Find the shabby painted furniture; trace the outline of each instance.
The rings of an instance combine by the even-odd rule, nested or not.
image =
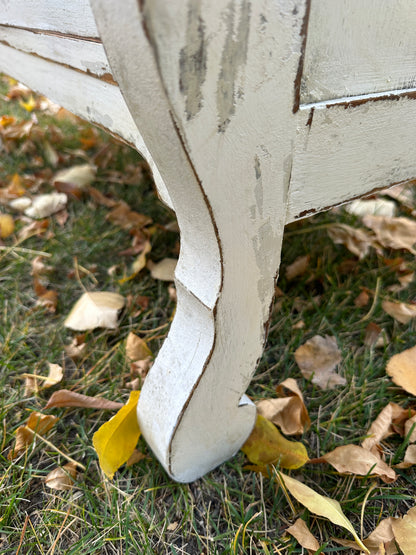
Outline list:
[[[127,142],[143,154],[150,165],[160,197],[175,210],[181,232],[181,251],[176,273],[178,304],[171,330],[144,385],[138,408],[138,419],[145,438],[171,477],[179,481],[193,481],[234,454],[248,437],[255,420],[255,407],[244,394],[255,370],[266,337],[285,224],[384,187],[416,178],[416,2],[409,0],[122,0],[0,0],[0,69]]]

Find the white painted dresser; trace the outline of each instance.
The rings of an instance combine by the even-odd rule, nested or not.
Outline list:
[[[175,210],[181,231],[181,253],[176,275],[178,306],[172,328],[143,387],[137,413],[144,436],[170,475],[178,481],[192,481],[236,453],[249,434],[255,420],[255,407],[244,394],[262,353],[279,265],[284,224],[384,187],[416,178],[416,3],[412,0],[122,0],[0,0],[0,70],[133,145],[150,163],[160,197]]]

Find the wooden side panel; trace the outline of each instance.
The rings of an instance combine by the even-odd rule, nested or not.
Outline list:
[[[109,81],[113,81],[111,73],[103,45],[99,42],[48,34],[10,27],[0,25],[0,43],[13,47],[19,50],[45,58],[87,73]]]
[[[89,0],[0,0],[0,24],[30,29],[47,30],[47,31],[93,38],[98,38],[98,33],[90,5]]]
[[[361,99],[353,103],[337,102],[301,108],[297,114],[297,135],[295,145],[288,209],[287,222],[310,215],[377,189],[383,188],[392,184],[416,178],[416,91],[407,95],[398,96],[390,99],[367,100]]]
[[[307,43],[301,91],[301,102],[306,103],[344,97],[386,91],[411,88],[416,87],[416,2],[407,0],[312,0],[307,37]]]

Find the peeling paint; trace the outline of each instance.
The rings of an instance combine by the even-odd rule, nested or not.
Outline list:
[[[250,18],[251,4],[246,0],[241,3],[237,29],[233,30],[236,18],[235,11],[235,5],[233,1],[227,6],[226,21],[227,33],[221,59],[221,67],[218,79],[217,95],[218,129],[219,132],[224,132],[229,124],[232,116],[235,112],[235,108],[237,96],[237,91],[240,98],[244,95],[244,89],[236,84],[237,78],[239,73],[246,63],[247,55]]]
[[[255,154],[254,163],[254,167],[256,179],[255,193],[256,203],[260,216],[263,217],[263,189],[262,176],[259,157]]]
[[[191,1],[189,5],[186,35],[186,46],[181,49],[179,63],[179,87],[181,92],[185,97],[185,108],[187,120],[192,119],[199,111],[203,105],[202,85],[205,81],[207,65],[207,56],[204,32],[205,28],[201,15],[201,6],[200,2]]]

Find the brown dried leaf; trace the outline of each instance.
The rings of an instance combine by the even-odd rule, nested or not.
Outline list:
[[[140,214],[134,211],[129,207],[127,203],[121,201],[114,207],[112,211],[107,214],[106,219],[107,219],[114,224],[117,225],[123,229],[129,230],[133,228],[140,229],[152,223],[152,219],[146,215]]]
[[[150,271],[151,275],[154,279],[165,281],[174,281],[175,270],[177,263],[176,259],[169,258],[165,258],[158,263],[150,261],[147,262],[147,267]]]
[[[359,228],[354,228],[345,224],[334,224],[329,226],[327,230],[330,237],[335,244],[342,244],[355,255],[360,259],[364,258],[368,253],[371,247],[378,249],[379,245],[376,243],[374,235],[363,229]]]
[[[416,507],[412,507],[403,518],[393,521],[392,526],[395,538],[400,548],[404,555],[414,555],[416,552]]]
[[[365,331],[364,344],[368,346],[372,346],[376,345],[381,333],[382,333],[382,328],[376,324],[372,322],[370,322],[367,326]]]
[[[331,465],[339,472],[345,474],[352,474],[365,476],[370,475],[377,475],[386,483],[390,483],[396,480],[397,476],[394,470],[378,457],[364,448],[356,445],[345,445],[337,448],[329,453],[325,454],[322,458]]]
[[[83,294],[73,307],[65,321],[64,325],[74,330],[84,331],[101,327],[112,329],[117,328],[117,320],[119,312],[125,303],[125,298],[116,293],[110,292],[88,292]]]
[[[397,468],[408,468],[413,465],[416,464],[416,444],[412,444],[407,447],[404,458],[402,462],[396,465]]]
[[[291,264],[287,266],[285,274],[288,281],[290,281],[297,277],[303,275],[307,270],[309,265],[310,259],[310,255],[303,256],[297,257],[295,261]]]
[[[135,448],[132,454],[129,458],[126,463],[125,463],[127,467],[131,466],[136,463],[148,457],[145,454],[140,451],[136,449]]]
[[[368,450],[377,456],[379,453],[378,446],[381,441],[396,432],[394,426],[399,426],[412,415],[412,411],[404,409],[395,403],[391,402],[382,410],[370,427],[368,431],[368,436],[361,444],[363,448]]]
[[[145,359],[152,356],[152,353],[144,340],[136,335],[132,332],[130,332],[126,340],[126,355],[128,359],[133,362]]]
[[[53,427],[58,420],[58,418],[52,415],[44,415],[38,412],[32,412],[29,417],[26,424],[18,427],[16,434],[15,446],[8,454],[8,460],[12,460],[21,455],[34,440],[34,432],[40,435],[43,435]]]
[[[50,472],[48,474],[45,478],[45,483],[49,488],[54,489],[60,491],[71,490],[77,477],[77,466],[74,462],[70,462],[65,465],[61,467],[56,468]]]
[[[109,208],[113,208],[119,204],[119,201],[117,200],[112,199],[104,195],[97,189],[91,186],[88,189],[89,194],[90,194],[94,201],[98,204],[103,205]]]
[[[380,244],[385,247],[397,249],[405,249],[416,255],[416,251],[413,247],[416,241],[416,221],[403,217],[395,218],[391,218],[383,216],[377,216],[367,215],[363,217],[363,224],[373,230]]]
[[[44,409],[48,409],[58,407],[75,407],[110,410],[118,410],[125,404],[116,402],[102,398],[83,395],[72,391],[63,389],[53,393]]]
[[[416,344],[415,346],[400,353],[393,356],[388,362],[386,370],[388,375],[392,378],[393,382],[401,387],[411,394],[416,396]]]
[[[289,378],[276,387],[277,394],[281,398],[273,399],[266,399],[256,402],[258,413],[275,424],[287,435],[301,434],[310,427],[311,422],[303,400],[303,396],[294,379]],[[289,391],[289,395],[285,394],[285,389]]]
[[[403,324],[406,324],[410,322],[410,320],[416,317],[416,305],[398,302],[385,301],[382,302],[382,306],[385,311],[399,322]]]
[[[370,551],[370,555],[381,555],[380,547],[381,545],[386,555],[396,555],[398,552],[395,546],[393,529],[392,528],[392,524],[396,519],[392,517],[387,518],[382,520],[376,528],[369,535],[363,542]]]
[[[354,303],[354,304],[358,309],[367,305],[369,301],[369,293],[368,295],[367,291],[364,290],[355,298]]]
[[[295,352],[295,359],[303,375],[307,379],[312,378],[312,382],[323,389],[332,389],[338,385],[344,385],[347,380],[334,372],[334,369],[341,360],[341,355],[336,342],[335,338],[327,335],[324,337],[317,335],[298,348]]]
[[[64,345],[64,349],[67,355],[74,360],[81,357],[83,355],[86,348],[85,338],[85,334],[81,334],[74,337],[70,345]]]
[[[409,443],[415,443],[416,441],[416,415],[414,415],[405,422],[404,432],[404,436],[408,439]]]
[[[307,549],[310,555],[320,548],[319,543],[309,530],[305,522],[300,518],[298,518],[293,525],[286,529],[286,532],[293,536],[299,543],[303,548]]]

